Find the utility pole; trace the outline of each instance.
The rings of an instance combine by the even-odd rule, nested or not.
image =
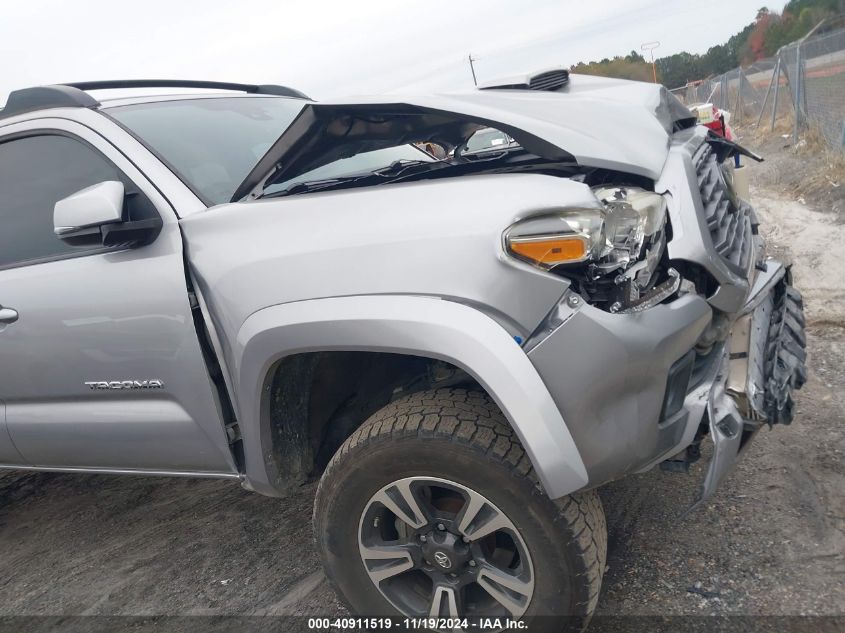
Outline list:
[[[641,45],[641,50],[650,52],[653,72],[653,82],[657,84],[656,73],[656,67],[654,57],[654,49],[660,46],[660,41],[654,41],[652,42],[648,42]]]
[[[477,88],[477,80],[474,68],[474,64],[473,64],[475,60],[472,56],[471,52],[468,56],[468,60],[470,65],[471,70],[474,84]]]

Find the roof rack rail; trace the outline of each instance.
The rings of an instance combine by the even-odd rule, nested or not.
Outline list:
[[[86,93],[76,88],[65,85],[48,85],[16,90],[11,92],[4,107],[0,112],[0,118],[5,118],[15,115],[37,110],[60,107],[85,107],[94,108],[100,105],[98,101]]]
[[[247,93],[283,96],[308,99],[307,95],[295,89],[280,85],[266,84],[259,85],[225,82],[194,80],[145,79],[135,80],[112,80],[68,83],[64,84],[84,91],[108,89],[153,88],[189,88],[212,89],[238,91]]]
[[[286,86],[267,84],[258,85],[223,82],[187,80],[110,80],[106,81],[78,82],[35,87],[16,90],[11,92],[4,107],[0,111],[0,119],[36,110],[61,107],[78,107],[95,108],[101,106],[99,102],[84,91],[93,90],[145,88],[193,88],[240,91],[252,94],[272,95],[308,99],[304,93]]]

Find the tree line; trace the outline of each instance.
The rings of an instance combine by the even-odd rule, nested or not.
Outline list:
[[[761,59],[773,56],[780,47],[803,37],[823,19],[845,13],[845,0],[790,0],[780,14],[765,7],[758,10],[755,20],[723,43],[712,47],[702,54],[683,52],[655,59],[658,81],[671,88],[681,87],[690,81],[724,73],[739,66],[748,66]],[[587,63],[581,62],[571,67],[571,72],[644,81],[652,81],[652,65],[636,50],[626,55]]]

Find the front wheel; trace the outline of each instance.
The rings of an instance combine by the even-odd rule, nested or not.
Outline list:
[[[540,488],[527,455],[495,404],[484,393],[449,389],[417,393],[384,407],[356,431],[335,454],[321,480],[315,504],[315,526],[318,548],[328,577],[352,611],[362,616],[389,615],[422,618],[434,617],[485,620],[496,618],[531,619],[531,630],[560,630],[563,622],[575,630],[584,627],[597,602],[606,553],[606,526],[598,495],[591,491],[551,501]]]

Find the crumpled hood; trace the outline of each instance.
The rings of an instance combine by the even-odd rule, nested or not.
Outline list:
[[[292,178],[332,161],[359,153],[410,142],[431,141],[453,146],[460,144],[482,127],[493,127],[509,134],[530,152],[551,160],[571,160],[581,165],[611,169],[657,179],[667,156],[670,136],[674,130],[696,124],[694,115],[661,85],[579,75],[572,75],[567,85],[554,91],[515,89],[483,89],[461,93],[395,97],[388,100],[382,96],[332,102],[308,103],[240,185],[232,198],[234,202],[248,195],[257,196],[267,184]]]

